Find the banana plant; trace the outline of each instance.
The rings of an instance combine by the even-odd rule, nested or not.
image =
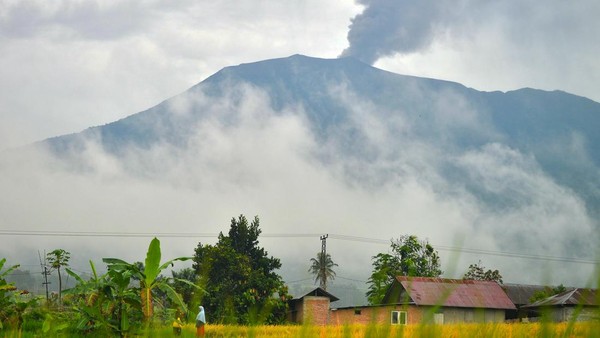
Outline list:
[[[9,304],[11,301],[12,292],[8,291],[15,291],[16,287],[11,283],[7,283],[5,279],[11,272],[19,267],[19,265],[14,265],[7,268],[3,272],[3,269],[6,261],[5,258],[0,259],[0,329],[4,328],[2,322],[5,315],[9,308]]]
[[[15,289],[14,285],[7,283],[6,282],[4,278],[10,274],[13,270],[17,269],[21,265],[14,265],[7,268],[6,270],[2,271],[3,268],[6,261],[6,258],[2,258],[0,261],[0,291],[10,291]]]
[[[109,270],[106,274],[99,276],[92,261],[90,263],[92,274],[91,279],[85,280],[71,269],[66,269],[67,273],[79,283],[73,288],[64,292],[79,296],[79,303],[76,309],[79,314],[75,328],[80,331],[88,333],[100,334],[107,332],[113,335],[125,336],[133,330],[130,321],[130,314],[133,309],[139,309],[141,304],[134,289],[129,287],[131,280],[131,272],[124,270]]]
[[[187,307],[180,296],[172,287],[168,282],[170,278],[159,278],[161,272],[170,266],[173,266],[175,261],[185,261],[193,258],[191,257],[180,257],[173,259],[161,264],[161,256],[160,241],[155,237],[151,242],[148,249],[143,269],[138,265],[134,264],[115,258],[104,258],[103,260],[107,265],[109,270],[120,271],[127,271],[140,280],[140,293],[143,315],[148,322],[152,317],[154,312],[153,289],[159,289],[166,293],[167,296],[187,313]],[[199,287],[188,281],[181,281],[197,288]]]

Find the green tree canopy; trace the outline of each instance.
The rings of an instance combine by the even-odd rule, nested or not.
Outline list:
[[[501,284],[503,283],[502,277],[498,270],[493,270],[489,269],[486,271],[484,266],[483,266],[481,261],[477,262],[479,263],[469,265],[469,269],[468,270],[463,277],[464,280],[476,280],[489,281],[493,281],[497,282]]]
[[[438,277],[443,273],[440,267],[440,262],[438,252],[426,241],[420,241],[415,235],[404,235],[397,239],[391,241],[390,253],[380,253],[373,257],[373,267],[372,274],[367,283],[369,287],[366,294],[370,304],[379,304],[382,300],[388,288],[389,288],[397,275],[407,276]]]
[[[334,264],[329,253],[323,254],[323,252],[318,252],[316,258],[310,258],[311,265],[308,271],[314,275],[315,275],[315,283],[320,281],[320,285],[325,291],[327,288],[327,281],[335,279],[336,274],[333,268],[339,265],[335,263]]]
[[[284,321],[287,308],[287,301],[290,297],[282,279],[275,271],[281,267],[280,259],[268,256],[267,251],[260,247],[258,239],[261,232],[259,228],[259,218],[257,217],[249,224],[245,216],[241,215],[236,219],[232,219],[228,235],[219,234],[218,241],[215,245],[204,245],[200,242],[195,250],[193,267],[198,275],[200,284],[206,291],[198,301],[205,307],[209,320],[222,323],[236,323],[241,324],[264,323],[272,324]]]

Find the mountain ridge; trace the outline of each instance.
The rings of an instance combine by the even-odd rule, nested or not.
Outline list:
[[[408,75],[403,75],[376,68],[350,57],[337,59],[315,58],[296,54],[289,57],[279,58],[240,64],[236,66],[229,66],[224,68],[183,92],[170,98],[164,100],[151,108],[103,125],[90,127],[82,131],[50,138],[41,142],[49,141],[53,143],[64,137],[68,137],[88,132],[95,129],[108,128],[124,122],[137,115],[153,111],[181,95],[201,88],[210,95],[217,95],[220,89],[205,85],[213,82],[222,83],[233,78],[248,82],[259,87],[273,87],[274,83],[279,84],[277,80],[284,76],[289,78],[300,75],[301,70],[311,69],[317,76],[324,80],[332,75],[332,70],[339,72],[334,75],[347,75],[349,70],[359,70],[358,74],[364,74],[366,70],[378,74],[385,74],[389,79],[375,87],[375,91],[384,84],[390,84],[393,78],[404,82],[404,87],[414,85],[439,90],[448,88],[462,93],[469,92],[491,97],[495,101],[501,101],[511,96],[520,96],[524,93],[540,95],[559,94],[585,101],[589,104],[598,104],[593,100],[558,90],[550,91],[541,90],[527,87],[509,91],[479,91],[456,82]],[[274,109],[278,110],[284,108],[280,98],[283,96],[288,100],[290,95],[278,95],[273,90],[269,93],[273,101]],[[298,82],[293,82],[293,89],[301,89],[305,94],[307,86],[311,84],[301,83],[304,87],[298,86]],[[364,87],[360,87],[359,92],[370,94]],[[302,95],[297,95],[291,99],[298,99]],[[369,85],[371,81],[363,81],[364,84]],[[263,77],[266,72],[270,77]],[[311,81],[316,81],[311,75]],[[494,96],[501,96],[500,100]],[[356,72],[353,77],[357,77]],[[282,68],[287,74],[283,73]]]
[[[235,107],[227,107],[233,111],[222,115],[212,102],[232,101],[237,102],[247,95],[244,85],[260,89],[274,114],[281,114],[288,110],[299,110],[309,122],[309,126],[319,144],[326,144],[336,137],[340,139],[335,142],[345,145],[337,151],[348,156],[361,156],[369,153],[364,126],[354,121],[353,110],[358,102],[365,105],[365,116],[374,116],[382,121],[401,118],[410,131],[389,129],[388,132],[422,140],[427,143],[442,145],[448,152],[482,148],[486,144],[498,142],[536,157],[545,171],[561,183],[582,192],[589,204],[600,197],[600,177],[578,163],[571,163],[563,156],[555,157],[554,148],[568,147],[568,143],[579,142],[579,146],[592,167],[600,167],[600,137],[595,131],[600,124],[600,104],[589,99],[560,91],[549,91],[527,88],[504,92],[498,91],[482,92],[455,82],[397,74],[376,68],[351,58],[323,59],[299,55],[267,60],[226,67],[185,91],[146,110],[105,125],[88,128],[82,132],[53,138],[43,141],[57,155],[81,151],[86,146],[83,140],[94,138],[100,142],[104,150],[119,157],[132,148],[149,149],[163,141],[184,148],[199,122],[215,117],[225,124],[237,120]],[[185,101],[187,112],[176,113],[178,101]],[[585,180],[571,178],[573,172],[579,173]]]

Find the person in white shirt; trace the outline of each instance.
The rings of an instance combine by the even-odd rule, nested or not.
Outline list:
[[[199,306],[199,312],[197,316],[196,317],[196,329],[197,327],[196,336],[199,337],[203,337],[205,333],[204,327],[206,323],[205,311],[204,310],[203,306]]]

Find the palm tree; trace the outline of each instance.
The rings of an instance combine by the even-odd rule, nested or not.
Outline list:
[[[332,268],[338,266],[338,264],[334,263],[331,258],[330,254],[325,254],[322,252],[318,252],[316,258],[311,258],[311,265],[308,271],[314,275],[315,275],[315,284],[318,280],[320,283],[320,287],[325,291],[327,287],[327,281],[335,279],[336,274]]]
[[[62,249],[57,249],[47,254],[47,259],[52,269],[56,269],[58,273],[59,281],[59,288],[58,297],[59,305],[62,305],[62,286],[61,267],[65,267],[69,265],[68,263],[70,258],[70,253]]]

